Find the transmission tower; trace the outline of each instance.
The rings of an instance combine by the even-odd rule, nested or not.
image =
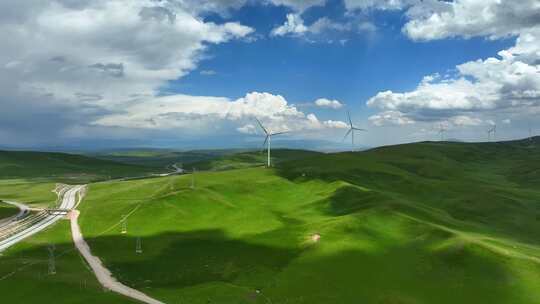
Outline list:
[[[53,275],[56,274],[55,256],[54,253],[55,249],[55,245],[53,244],[51,244],[49,245],[48,246],[49,257],[48,262],[48,273],[49,275]]]
[[[142,249],[141,238],[139,237],[137,237],[136,246],[136,252],[137,254],[141,254],[142,253]]]

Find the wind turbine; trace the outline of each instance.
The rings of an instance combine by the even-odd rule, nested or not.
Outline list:
[[[441,137],[441,141],[445,140],[444,139],[444,133],[448,130],[443,126],[442,122],[439,126],[439,130],[438,133],[440,136]]]
[[[354,151],[354,131],[367,131],[367,130],[355,127],[352,122],[349,111],[347,111],[347,113],[349,124],[349,129],[345,135],[342,141],[344,141],[347,137],[350,133],[351,135],[352,151]]]
[[[267,165],[269,169],[271,166],[271,140],[272,136],[274,136],[286,133],[288,132],[280,132],[272,133],[267,130],[259,120],[260,119],[255,118],[259,125],[266,135],[265,140],[263,144],[263,149],[266,144],[267,146]]]
[[[493,134],[493,139],[495,139],[496,135],[496,125],[493,125],[490,129],[489,128],[487,132],[488,134],[488,141],[491,141],[491,134]]]

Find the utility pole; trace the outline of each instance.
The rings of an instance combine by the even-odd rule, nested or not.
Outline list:
[[[48,263],[48,273],[49,275],[53,275],[56,274],[55,257],[54,253],[55,249],[55,245],[53,244],[49,244],[48,247],[49,256]]]

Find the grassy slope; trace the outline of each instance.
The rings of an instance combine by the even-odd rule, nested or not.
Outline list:
[[[263,151],[252,152],[246,152],[222,156],[218,158],[210,160],[197,162],[189,164],[185,169],[190,169],[190,167],[196,168],[199,170],[210,170],[217,171],[264,166],[267,162],[267,153]],[[322,154],[323,153],[306,150],[282,149],[276,149],[271,152],[272,162],[275,165],[287,161],[306,158]]]
[[[226,155],[230,155],[239,152],[238,150],[205,150],[183,151],[155,150],[151,149],[143,149],[139,150],[127,150],[113,151],[90,154],[88,155],[101,159],[108,160],[130,164],[164,168],[176,163],[188,164],[198,162],[206,161],[218,158]]]
[[[26,240],[4,252],[0,256],[0,292],[4,303],[35,303],[39,302],[70,303],[134,303],[119,296],[103,291],[93,275],[88,269],[71,242],[68,222],[63,222],[37,235]],[[13,200],[32,205],[48,206],[56,203],[56,196],[52,191],[55,187],[55,182],[82,183],[99,179],[129,175],[138,175],[148,172],[148,168],[115,163],[80,156],[58,153],[22,152],[0,152],[0,199]],[[47,243],[55,244],[59,255],[56,259],[57,275],[47,276]]]
[[[45,179],[33,179],[29,180],[25,179],[0,179],[0,199],[18,201],[30,205],[48,206],[55,203],[57,199],[56,195],[53,191],[55,188],[55,183]]]
[[[197,174],[197,189],[189,189],[190,177],[186,176],[92,185],[88,197],[82,206],[82,228],[93,249],[122,281],[168,302],[207,303],[359,303],[538,303],[540,275],[540,190],[537,185],[539,149],[519,143],[472,145],[465,144],[427,143],[382,148],[363,153],[346,153],[318,156],[283,164],[276,171],[257,168]],[[120,217],[128,213],[128,235],[120,234]],[[141,237],[144,253],[139,255],[134,252],[136,237]],[[315,233],[321,234],[321,241],[315,244],[308,239]]]
[[[19,211],[19,209],[18,208],[14,206],[1,201],[0,202],[0,220],[6,218],[10,217],[17,214]]]
[[[266,154],[261,151],[254,152],[250,151],[226,150],[199,150],[182,152],[162,150],[130,150],[126,151],[115,151],[106,153],[92,154],[97,158],[138,165],[163,168],[169,167],[173,164],[182,164],[185,168],[190,170],[194,167],[200,170],[213,170],[217,171],[252,167],[266,165]],[[321,154],[317,152],[304,150],[284,149],[276,149],[272,151],[272,158],[275,163]]]
[[[28,239],[0,254],[0,293],[2,297],[2,303],[68,303],[134,303],[124,298],[103,290],[74,247],[71,240],[69,222],[63,221]],[[47,180],[34,179],[30,180],[18,179],[20,180],[0,180],[0,197],[35,205],[47,206],[56,203],[56,196],[51,190],[55,188],[55,184]],[[57,275],[47,275],[48,265],[48,252],[46,247],[50,244],[55,244]]]
[[[101,303],[108,304],[135,303],[110,292],[104,292],[94,276],[82,260],[71,241],[69,221],[64,221],[41,233],[30,238],[2,253],[0,260],[0,293],[2,297],[2,303],[67,303],[72,304],[81,303]],[[50,243],[55,244],[55,260],[57,274],[48,276],[48,247]]]
[[[0,179],[27,178],[47,178],[67,182],[84,182],[102,179],[126,176],[140,175],[152,171],[152,169],[137,166],[118,163],[110,161],[96,159],[78,155],[59,153],[8,151],[0,151]]]

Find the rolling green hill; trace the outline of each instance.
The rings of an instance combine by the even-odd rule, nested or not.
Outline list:
[[[539,149],[524,142],[479,144],[449,143],[424,143],[387,147],[360,153],[321,154],[282,163],[274,170],[256,168],[197,174],[196,189],[190,189],[190,176],[97,185],[91,187],[87,200],[82,206],[82,226],[94,250],[123,281],[168,302],[178,299],[193,303],[336,303],[538,303],[540,274],[540,189],[534,181],[538,179]],[[119,220],[128,213],[128,235],[121,235]],[[134,245],[137,237],[142,237],[144,255],[134,254]]]
[[[17,214],[19,211],[20,210],[16,207],[12,205],[6,203],[0,200],[0,220],[10,217]]]
[[[196,187],[191,189],[191,175],[92,184],[81,208],[80,224],[90,246],[119,280],[168,303],[304,303],[445,304],[463,303],[538,304],[540,297],[540,161],[540,139],[533,141],[476,144],[431,142],[385,147],[356,153],[314,154],[278,163],[275,169],[256,167],[215,172],[202,172],[195,175]],[[56,261],[64,267],[62,281],[54,279],[56,286],[66,286],[87,276],[71,258]],[[47,250],[42,243],[34,246],[21,246],[8,255],[11,260],[21,263]],[[29,285],[32,281],[46,286],[37,274],[25,271],[7,285]],[[0,291],[15,302],[21,299],[21,293],[4,290],[0,281]],[[135,253],[136,238],[141,238],[143,254]],[[127,217],[127,234],[121,234],[122,220]],[[68,241],[59,239],[58,246],[69,247]],[[10,269],[0,264],[0,277]],[[74,299],[66,287],[67,299]]]
[[[188,171],[192,168],[196,168],[200,170],[212,170],[217,171],[244,168],[265,165],[267,160],[265,151],[254,151],[229,149],[223,150],[204,150],[182,151],[156,150],[147,149],[145,150],[127,150],[113,151],[89,154],[91,156],[96,158],[129,164],[160,168],[170,168],[172,164],[182,164]],[[275,163],[307,157],[320,154],[321,153],[307,150],[283,149],[276,149],[272,151],[272,161]]]
[[[0,151],[0,179],[29,178],[47,178],[60,181],[73,182],[85,182],[95,180],[137,175],[142,175],[157,170],[144,167],[124,164],[77,155],[61,153],[35,152],[19,151]]]
[[[217,171],[263,166],[267,165],[267,156],[266,151],[250,151],[227,155],[226,155],[213,159],[191,163],[186,166],[186,169],[193,168],[197,168],[198,170]],[[278,165],[283,162],[309,158],[317,155],[321,155],[323,153],[306,150],[282,149],[276,149],[271,151],[272,165]]]
[[[244,151],[240,150],[227,149],[221,150],[204,150],[182,151],[176,151],[160,149],[128,149],[124,150],[107,151],[96,153],[90,153],[88,156],[100,159],[136,165],[164,168],[176,163],[180,164],[191,164],[191,163],[207,161],[224,156],[238,153]]]

